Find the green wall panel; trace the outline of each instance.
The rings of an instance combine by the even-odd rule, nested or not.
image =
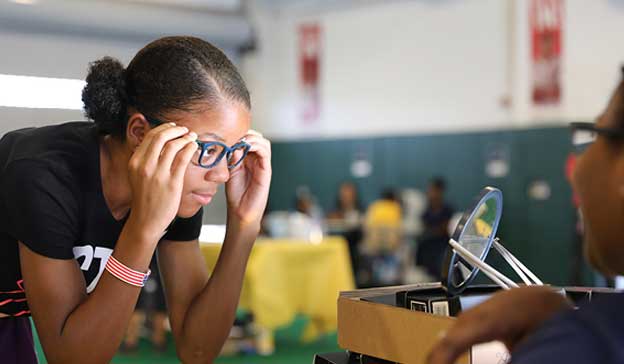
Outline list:
[[[570,149],[568,128],[540,128],[527,130],[415,136],[409,136],[313,141],[277,142],[273,144],[273,178],[269,206],[271,210],[293,210],[296,186],[307,185],[317,198],[320,205],[326,212],[333,208],[337,188],[341,181],[351,179],[350,166],[356,156],[364,156],[372,163],[373,171],[369,177],[355,180],[359,187],[365,205],[376,199],[383,188],[388,186],[397,188],[414,187],[424,191],[431,176],[444,176],[448,183],[448,199],[456,209],[465,209],[483,186],[490,185],[500,188],[504,196],[504,210],[499,235],[506,246],[546,281],[556,284],[569,284],[574,228],[574,209],[571,203],[571,189],[564,175],[564,164]],[[492,151],[502,152],[509,158],[510,172],[505,178],[489,178],[485,172],[485,164]],[[535,180],[547,181],[551,189],[551,197],[544,201],[529,199],[527,192],[530,185]],[[508,272],[499,259],[493,254],[488,260]]]

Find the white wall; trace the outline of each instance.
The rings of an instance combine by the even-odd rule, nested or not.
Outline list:
[[[621,45],[624,32],[624,0],[603,0],[599,1],[567,0],[567,25],[565,41],[566,52],[564,74],[565,88],[564,100],[565,104],[564,115],[568,120],[583,119],[592,119],[606,104],[609,96],[617,84],[622,78],[620,69],[624,64],[624,49]]]
[[[621,41],[620,36],[624,31],[624,0],[599,0],[595,1],[571,0],[564,0],[564,13],[562,61],[562,98],[559,106],[543,107],[536,107],[531,104],[530,95],[530,50],[528,16],[528,1],[515,0],[515,43],[514,48],[516,55],[514,69],[514,97],[513,118],[517,126],[528,127],[538,124],[566,124],[572,121],[591,121],[600,113],[605,106],[611,93],[621,78],[620,68],[624,63],[624,52],[618,45]]]
[[[529,0],[488,0],[398,1],[343,2],[343,6],[312,5],[284,7],[279,10],[257,4],[252,13],[260,43],[259,51],[245,60],[245,72],[253,93],[255,126],[274,139],[324,138],[428,133],[543,126],[592,119],[602,108],[619,77],[619,66],[624,60],[624,54],[618,45],[624,30],[624,0],[564,0],[565,13],[562,68],[562,101],[557,107],[537,107],[531,104],[530,42],[528,20]],[[304,125],[299,115],[300,92],[298,80],[297,27],[307,21],[318,22],[322,27],[323,43],[321,74],[322,115],[314,125]],[[502,101],[507,96],[512,103],[504,108]]]
[[[501,107],[501,99],[507,92],[506,76],[507,72],[505,23],[506,4],[498,0],[410,2],[391,2],[324,10],[288,8],[277,13],[259,10],[256,19],[261,51],[245,63],[247,74],[260,73],[249,77],[254,99],[254,113],[257,126],[276,139],[290,138],[371,135],[390,133],[444,131],[458,127],[481,128],[493,124],[504,124],[508,118],[508,111]],[[323,48],[321,71],[321,116],[317,123],[306,126],[298,116],[299,104],[297,26],[306,21],[317,21],[322,27]]]
[[[84,79],[87,72],[88,63],[107,55],[116,57],[126,64],[142,45],[115,41],[95,40],[88,38],[35,34],[14,33],[3,30],[0,34],[0,48],[2,52],[0,59],[0,73],[7,74],[78,79]],[[69,120],[84,120],[82,110],[35,109],[0,107],[0,135],[10,130],[23,127],[51,124]]]

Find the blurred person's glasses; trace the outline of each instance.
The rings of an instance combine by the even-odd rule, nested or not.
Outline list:
[[[598,135],[606,136],[611,139],[624,139],[624,130],[620,129],[599,127],[593,123],[581,122],[575,122],[570,124],[572,136],[572,144],[576,153],[579,154],[583,153],[589,146],[595,142]]]
[[[247,155],[251,147],[244,138],[230,147],[221,142],[215,141],[196,141],[198,148],[192,160],[192,163],[206,169],[212,168],[219,164],[224,157],[226,158],[228,168],[232,169],[238,166],[244,159]],[[155,118],[146,118],[146,119],[150,124],[157,125],[165,123]]]

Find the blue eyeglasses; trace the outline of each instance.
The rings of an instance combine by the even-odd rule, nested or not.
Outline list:
[[[197,159],[193,158],[198,166],[208,169],[212,168],[220,163],[220,162],[225,156],[228,168],[232,169],[236,167],[241,163],[248,153],[251,146],[243,139],[231,147],[229,147],[223,143],[215,141],[208,142],[196,141],[199,147],[197,154]]]
[[[226,158],[228,168],[232,169],[238,166],[244,159],[247,155],[251,147],[244,139],[243,139],[230,147],[223,143],[216,141],[195,141],[198,145],[198,149],[195,155],[192,159],[192,163],[206,169],[212,168],[219,164],[224,157]],[[164,123],[157,119],[146,117],[146,120],[153,125],[159,125]]]

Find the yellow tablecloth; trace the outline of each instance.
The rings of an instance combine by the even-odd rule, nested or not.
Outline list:
[[[296,314],[303,314],[311,319],[301,338],[305,341],[313,340],[322,334],[337,330],[337,298],[340,291],[354,289],[354,281],[346,242],[341,237],[326,237],[320,244],[313,244],[287,239],[258,239],[252,249],[245,276],[239,307],[250,310],[254,314],[255,322],[262,327],[271,330],[292,322]],[[202,243],[201,250],[210,270],[214,268],[222,244],[212,244]]]

